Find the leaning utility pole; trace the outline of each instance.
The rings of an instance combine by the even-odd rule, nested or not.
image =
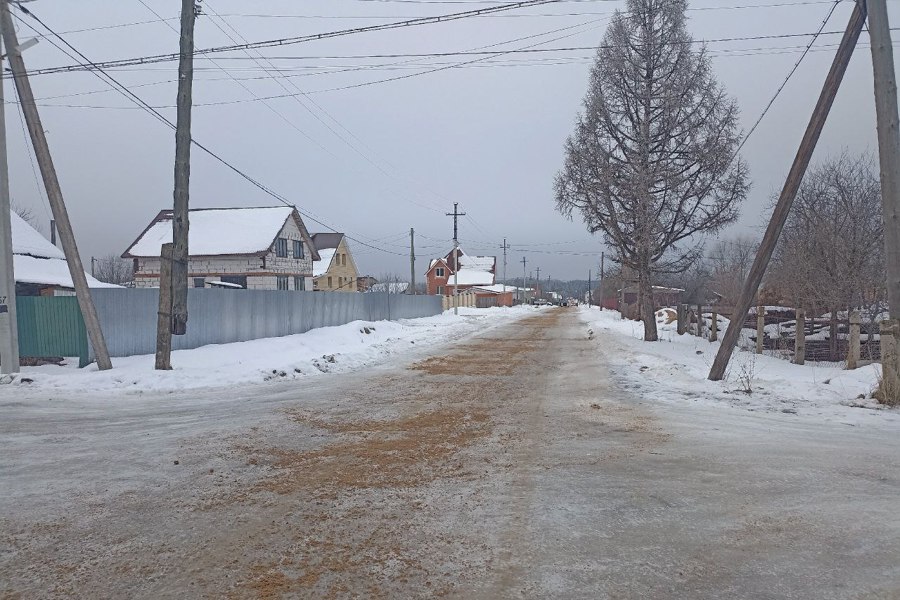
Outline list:
[[[408,294],[416,294],[415,287],[415,262],[414,239],[414,228],[410,228],[410,284]]]
[[[770,260],[820,135],[865,21],[866,11],[864,0],[858,0],[856,4],[811,117],[756,256],[733,312],[732,317],[707,379],[717,381],[723,378],[750,306],[756,296],[767,266]]]
[[[0,268],[2,272],[0,276],[0,373],[5,374],[18,373],[20,365],[18,343],[17,319],[10,208],[10,196],[6,138],[4,82],[0,79]],[[0,56],[0,74],[2,70],[2,56]]]
[[[182,0],[180,38],[179,76],[177,93],[173,209],[173,239],[170,258],[161,250],[160,288],[156,353],[156,369],[171,369],[171,335],[185,335],[188,316],[187,301],[189,214],[189,196],[192,94],[194,35],[194,26],[196,15],[199,9],[194,0]],[[166,314],[172,315],[167,326],[163,319]],[[168,259],[172,264],[167,268],[163,265]]]
[[[0,25],[24,116],[57,228],[87,333],[100,371],[113,368],[96,310],[90,292],[57,176],[24,63],[9,8],[8,0],[0,0]]]
[[[458,216],[463,216],[467,213],[459,213],[457,209],[458,203],[454,203],[454,208],[453,213],[446,213],[446,216],[452,216],[454,225],[453,242],[454,240],[454,289],[453,293],[454,299],[454,315],[458,315],[458,272],[460,267],[459,262],[459,254],[458,250],[459,246],[458,237]]]

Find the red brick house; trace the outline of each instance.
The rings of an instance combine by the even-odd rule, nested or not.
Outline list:
[[[427,290],[427,294],[452,296],[454,287],[454,274],[458,282],[458,288],[460,292],[479,286],[491,286],[495,284],[496,256],[475,256],[467,255],[460,249],[452,252],[441,258],[432,260],[425,275]]]

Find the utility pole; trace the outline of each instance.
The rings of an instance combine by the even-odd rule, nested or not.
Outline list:
[[[504,238],[502,247],[503,251],[503,293],[505,294],[506,290],[506,286],[505,282],[507,278],[507,274],[506,270],[507,266],[507,251],[509,248],[506,238]]]
[[[0,276],[0,373],[5,374],[19,373],[20,363],[19,357],[15,283],[10,208],[10,196],[6,136],[4,82],[0,79],[0,268],[2,272]],[[2,56],[0,56],[0,74],[2,70]]]
[[[592,306],[592,284],[591,280],[592,274],[591,270],[589,270],[588,285],[588,303],[589,307]]]
[[[537,298],[538,291],[538,287],[539,289],[541,279],[540,278],[540,271],[541,271],[540,267],[536,267],[536,273],[537,273],[535,281],[536,281],[536,288],[535,293]]]
[[[600,278],[599,287],[601,295],[600,304],[602,311],[603,309],[604,288],[605,268],[605,252],[601,252],[601,263]]]
[[[446,216],[452,216],[454,225],[453,242],[454,240],[454,290],[453,294],[454,298],[454,315],[458,315],[458,272],[460,267],[459,262],[459,254],[458,250],[459,246],[458,239],[458,216],[463,216],[467,213],[459,213],[457,209],[459,203],[454,203],[454,208],[453,213],[446,213]]]
[[[414,228],[410,228],[410,286],[407,294],[416,294],[415,287],[415,262],[414,239]]]
[[[523,304],[527,303],[527,290],[526,286],[527,282],[526,277],[526,269],[527,259],[523,256],[522,260],[523,268],[523,287],[522,285],[523,293]]]
[[[187,287],[189,252],[189,196],[192,94],[193,71],[194,25],[199,8],[193,0],[182,0],[180,20],[180,40],[179,75],[176,105],[176,124],[173,203],[173,240],[171,248],[166,251],[161,250],[160,288],[157,335],[156,368],[162,370],[171,369],[171,335],[185,335],[188,316],[187,297]],[[168,325],[163,321],[168,317]]]
[[[24,116],[57,228],[87,333],[100,370],[112,369],[112,365],[97,313],[88,287],[87,281],[57,176],[20,49],[9,8],[8,0],[0,0],[0,27],[10,63]]]
[[[728,327],[707,378],[716,382],[723,378],[750,306],[756,296],[767,266],[770,260],[816,145],[866,19],[866,8],[863,0],[859,0],[856,4],[825,81],[796,155],[754,261],[735,307]]]

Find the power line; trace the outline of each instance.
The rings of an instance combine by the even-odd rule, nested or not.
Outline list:
[[[276,192],[232,164],[203,144],[192,138],[191,142],[200,149],[268,195],[285,205],[295,209],[306,218],[337,233],[338,230],[305,211],[301,211],[298,207]],[[177,129],[175,124],[114,78],[101,68],[97,68],[91,71],[97,76],[111,84],[131,101],[141,106],[153,116],[173,130]],[[93,64],[87,57],[54,31],[32,12],[19,5],[19,9],[36,21],[70,50],[88,64]],[[364,246],[389,254],[405,256],[405,254],[383,249],[355,238],[345,233],[347,238]],[[78,60],[48,37],[49,42],[73,60]]]
[[[504,3],[496,6],[434,16],[423,17],[388,23],[339,30],[315,34],[275,39],[195,50],[194,56],[226,52],[291,45],[359,34],[448,22],[494,13],[559,2],[564,0],[525,0],[517,2]],[[169,53],[95,63],[91,63],[91,68],[110,68],[122,66],[150,64],[178,60],[180,53]],[[34,70],[30,75],[39,75],[53,73],[85,70],[85,65],[77,64],[65,66]],[[29,10],[18,4],[19,9],[29,15]],[[612,2],[617,0],[595,0]]]

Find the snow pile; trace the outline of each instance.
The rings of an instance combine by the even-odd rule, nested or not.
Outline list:
[[[720,344],[689,334],[677,335],[677,321],[669,321],[667,310],[658,312],[659,343],[642,342],[643,326],[640,322],[621,319],[618,312],[582,306],[579,315],[585,323],[587,336],[598,339],[613,374],[638,395],[665,401],[726,404],[751,410],[806,415],[823,415],[827,418],[839,418],[843,421],[856,421],[883,414],[885,410],[870,398],[880,375],[880,365],[870,365],[848,372],[841,363],[808,362],[803,367],[766,354],[758,355],[742,350],[735,351],[724,381],[713,382],[706,379]],[[720,321],[720,335],[725,332]]]
[[[173,371],[154,371],[154,355],[114,358],[112,371],[99,372],[94,364],[84,369],[76,369],[77,359],[62,366],[48,365],[24,368],[11,385],[0,385],[0,397],[7,395],[18,397],[28,389],[38,393],[47,390],[139,392],[221,387],[268,381],[283,381],[328,373],[340,373],[395,359],[405,360],[410,354],[515,320],[534,312],[530,307],[480,309],[460,308],[458,317],[451,310],[433,317],[395,321],[357,321],[340,326],[321,328],[297,335],[202,347],[197,349],[172,351]]]

